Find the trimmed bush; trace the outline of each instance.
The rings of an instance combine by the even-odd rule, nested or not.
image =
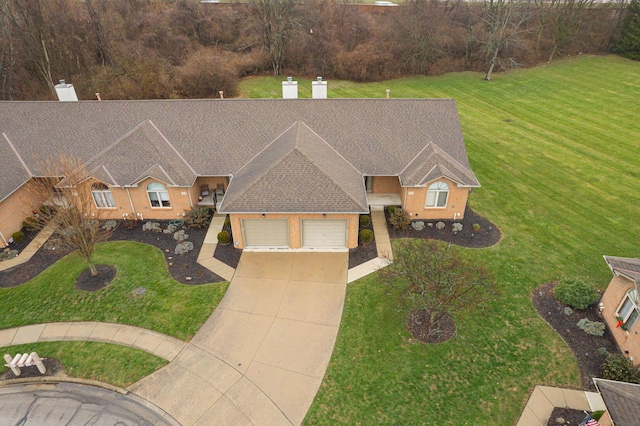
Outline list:
[[[226,228],[230,228],[231,227],[231,223],[230,218],[228,215],[225,219],[224,223],[224,227]]]
[[[364,229],[359,232],[359,239],[360,243],[365,244],[369,243],[373,241],[374,235],[373,231],[369,229]]]
[[[361,215],[359,218],[359,222],[361,227],[365,227],[369,226],[370,222],[370,216],[368,215]]]
[[[554,293],[555,297],[561,302],[575,309],[585,309],[590,305],[597,301],[600,297],[593,286],[578,278],[563,278],[555,288]]]
[[[388,209],[389,214],[392,215],[393,215],[397,207],[395,206],[389,206]]]
[[[475,232],[479,231],[481,229],[481,225],[477,223],[474,223],[472,226],[472,227],[474,231]]]
[[[34,230],[38,228],[40,224],[39,220],[35,217],[31,216],[26,218],[23,222],[23,227],[27,230]]]
[[[411,220],[409,214],[405,210],[400,208],[396,208],[391,216],[390,215],[389,221],[392,226],[394,230],[407,230],[411,224]]]
[[[230,243],[231,239],[230,235],[228,231],[222,231],[217,234],[217,239],[219,244],[226,245]]]
[[[602,366],[602,378],[612,380],[640,384],[640,370],[634,366],[632,361],[619,354],[609,354],[606,358]]]
[[[576,325],[586,333],[590,335],[599,336],[604,336],[605,330],[605,324],[601,322],[595,321],[591,321],[586,318],[582,318]]]
[[[25,240],[25,234],[21,231],[15,231],[11,236],[13,240],[15,243],[19,243]]]

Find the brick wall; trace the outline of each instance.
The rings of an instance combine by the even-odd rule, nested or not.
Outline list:
[[[31,197],[27,189],[26,185],[24,185],[0,203],[0,231],[5,239],[8,240],[14,232],[19,231],[22,227],[22,223],[25,218],[32,215],[32,211],[38,209],[40,204]],[[0,237],[0,246],[4,246],[4,242]]]
[[[395,176],[373,176],[372,191],[374,193],[400,193],[401,189],[399,178]]]
[[[289,220],[290,248],[302,248],[301,227],[303,219],[323,219],[322,214],[293,214],[289,215],[281,214],[266,214],[264,218],[281,219],[285,218]],[[348,231],[347,240],[348,248],[353,248],[357,247],[358,241],[359,214],[327,214],[325,219],[348,219]],[[239,248],[244,248],[244,243],[242,239],[241,219],[258,219],[262,218],[262,214],[232,214],[230,217],[234,241],[234,247]]]
[[[633,363],[640,366],[640,319],[631,330],[625,331],[620,328],[616,328],[617,322],[615,313],[626,294],[628,290],[632,289],[635,286],[633,282],[622,277],[613,277],[601,299],[605,309],[602,312],[603,318],[621,350],[625,355],[633,357]],[[628,350],[628,355],[624,352]]]
[[[412,219],[425,219],[429,220],[442,219],[454,219],[454,213],[457,219],[463,219],[470,188],[460,188],[453,182],[447,179],[443,178],[438,181],[443,181],[447,183],[449,187],[449,194],[446,206],[442,208],[426,208],[426,201],[427,191],[430,184],[425,187],[407,187],[401,188],[401,198],[404,208],[410,215]]]

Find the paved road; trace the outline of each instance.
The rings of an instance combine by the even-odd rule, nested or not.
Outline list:
[[[101,388],[87,385],[67,383],[41,383],[37,384],[7,385],[0,388],[0,426],[79,426],[83,425],[102,426],[176,426],[176,422],[163,416],[162,412],[145,401]]]

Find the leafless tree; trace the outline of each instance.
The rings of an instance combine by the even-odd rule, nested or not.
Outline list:
[[[594,5],[596,4],[596,0],[555,0],[555,6],[552,11],[552,19],[551,23],[552,27],[552,46],[548,61],[551,62],[556,53],[564,47],[570,44],[581,29],[588,15],[595,11]]]
[[[2,0],[0,3],[0,76],[1,80],[0,87],[0,98],[4,100],[12,100],[12,90],[13,68],[15,64],[15,56],[14,45],[12,39],[12,33],[10,27],[10,6],[11,0]]]
[[[510,44],[517,43],[524,30],[526,24],[531,16],[531,8],[528,0],[484,0],[484,11],[482,18],[485,28],[485,37],[482,41],[483,46],[482,53],[488,58],[488,69],[484,80],[490,81],[495,66],[500,60],[500,53]]]
[[[98,271],[91,257],[97,244],[107,240],[111,233],[109,229],[103,228],[100,222],[100,210],[95,207],[87,171],[80,160],[62,156],[49,162],[43,167],[42,177],[32,178],[27,184],[30,195],[44,206],[36,213],[38,221],[32,221],[35,226],[42,228],[50,226],[67,248],[75,251],[87,262],[92,276],[98,275]]]
[[[261,34],[262,45],[266,49],[273,68],[274,75],[280,75],[282,70],[283,60],[292,41],[293,34],[296,29],[300,27],[300,22],[296,14],[298,1],[296,0],[250,0],[251,7],[257,19]]]
[[[440,332],[443,318],[447,315],[455,313],[459,315],[474,308],[479,309],[488,301],[495,297],[496,293],[495,285],[487,271],[482,266],[463,257],[459,250],[435,241],[419,239],[414,241],[410,240],[403,240],[393,249],[396,254],[394,263],[380,271],[380,278],[387,284],[400,290],[409,315],[419,311],[427,311],[429,320],[429,335],[436,335]]]

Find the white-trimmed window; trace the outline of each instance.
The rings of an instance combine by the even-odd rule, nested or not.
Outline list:
[[[437,208],[446,207],[447,202],[449,193],[449,186],[444,182],[439,181],[434,183],[430,185],[427,192],[426,207],[430,207]]]
[[[623,322],[625,327],[622,329],[630,330],[635,324],[640,316],[640,309],[637,289],[633,288],[627,292],[615,315]]]
[[[171,207],[168,191],[163,184],[153,182],[155,183],[150,183],[147,187],[147,191],[151,207]]]
[[[112,208],[116,207],[114,199],[112,194],[109,188],[105,185],[101,183],[94,183],[92,186],[92,194],[96,207],[101,208]]]

